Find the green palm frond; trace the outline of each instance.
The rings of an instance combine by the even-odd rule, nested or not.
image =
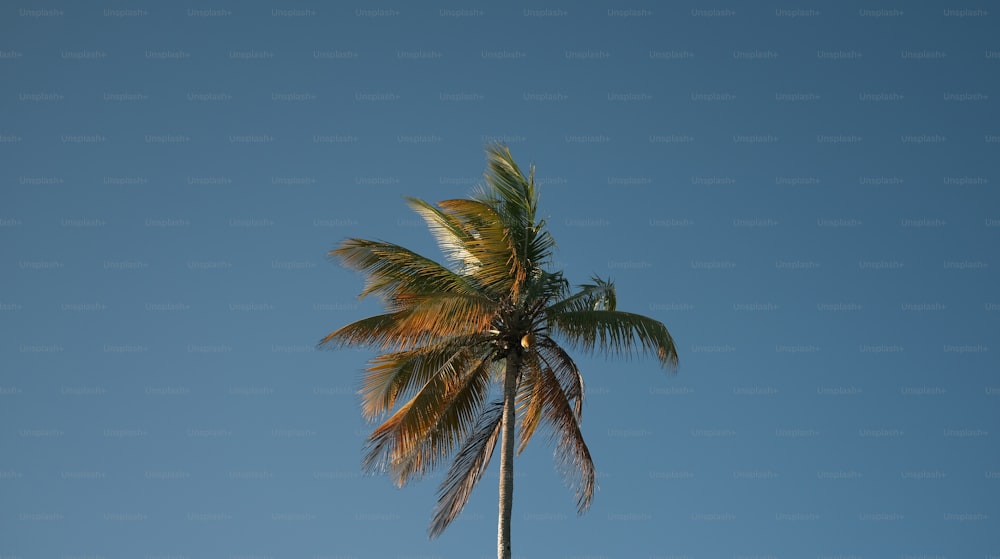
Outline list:
[[[527,179],[514,160],[507,146],[499,145],[492,145],[486,148],[487,158],[487,169],[484,174],[485,188],[481,188],[474,197],[497,207],[506,214],[517,220],[516,224],[529,226],[534,225],[538,202],[538,195],[533,179],[533,167]]]
[[[530,302],[527,309],[529,314],[534,314],[550,306],[552,301],[562,298],[568,289],[568,282],[561,272],[551,272],[538,268],[533,268],[524,295],[525,302]]]
[[[484,474],[501,433],[503,401],[499,400],[487,405],[480,416],[476,426],[458,453],[438,490],[439,498],[429,532],[431,539],[440,535],[454,519],[458,517],[466,504],[473,490]]]
[[[611,280],[606,281],[595,275],[592,279],[593,284],[584,284],[580,286],[580,290],[569,296],[550,305],[546,311],[550,314],[570,311],[589,310],[616,310],[617,302],[615,287]]]
[[[615,310],[574,310],[548,314],[549,324],[553,331],[587,352],[598,350],[627,356],[634,352],[654,355],[664,367],[675,368],[678,360],[674,342],[667,328],[660,322],[644,316]]]
[[[546,229],[544,220],[537,220],[538,194],[534,180],[534,167],[532,165],[526,178],[514,160],[508,148],[502,145],[494,145],[487,148],[487,170],[484,175],[486,185],[477,192],[475,198],[494,208],[510,231],[518,251],[522,266],[527,267],[539,266],[549,261],[551,250],[556,244]]]
[[[368,471],[388,471],[398,486],[402,486],[411,478],[418,478],[436,466],[438,460],[449,456],[457,443],[466,439],[474,426],[489,390],[489,368],[493,365],[486,355],[477,355],[466,349],[446,363],[416,394],[370,435],[363,464]]]

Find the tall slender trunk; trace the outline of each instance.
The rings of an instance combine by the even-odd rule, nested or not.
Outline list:
[[[502,422],[499,494],[498,555],[498,559],[511,559],[511,535],[510,531],[513,493],[513,475],[515,420],[515,403],[517,375],[521,365],[521,356],[519,348],[513,348],[507,356],[504,383],[504,405]]]

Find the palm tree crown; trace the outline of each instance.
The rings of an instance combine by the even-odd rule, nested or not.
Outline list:
[[[617,310],[614,283],[597,278],[573,291],[561,272],[548,270],[555,244],[538,214],[538,199],[533,166],[525,177],[504,145],[488,145],[485,182],[470,198],[447,200],[435,205],[410,197],[407,203],[425,220],[448,262],[445,266],[393,243],[349,238],[329,253],[367,278],[360,296],[377,295],[384,301],[386,312],[348,324],[327,335],[319,344],[326,347],[365,346],[380,352],[367,366],[360,391],[364,418],[381,422],[368,439],[363,464],[367,470],[387,472],[399,487],[429,472],[443,460],[455,457],[439,489],[439,498],[429,530],[431,537],[439,535],[461,512],[475,486],[479,482],[501,437],[513,447],[513,420],[517,417],[517,453],[523,450],[541,424],[548,424],[556,438],[555,458],[574,489],[579,513],[589,508],[595,488],[595,468],[580,429],[585,384],[576,364],[560,342],[588,353],[653,354],[664,367],[675,368],[678,358],[671,335],[662,323],[647,317]],[[503,386],[504,397],[489,402],[493,383]]]

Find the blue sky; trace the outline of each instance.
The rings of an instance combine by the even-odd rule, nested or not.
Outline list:
[[[506,140],[520,164],[536,163],[544,216],[559,245],[555,263],[577,284],[597,274],[616,280],[620,306],[664,321],[680,344],[680,373],[669,377],[651,361],[578,356],[588,385],[583,428],[601,477],[593,508],[579,519],[541,436],[516,462],[513,554],[521,558],[810,557],[996,557],[1000,491],[997,243],[1000,232],[997,16],[988,3],[758,3],[437,5],[219,2],[204,5],[35,3],[5,4],[0,21],[0,248],[0,553],[5,557],[488,558],[495,553],[496,463],[457,522],[438,540],[426,539],[439,474],[398,491],[385,477],[363,477],[359,465],[366,426],[354,394],[366,351],[317,352],[313,344],[339,325],[380,311],[376,301],[357,301],[361,279],[323,257],[345,236],[387,239],[437,257],[432,238],[403,203],[406,194],[432,201],[465,196],[482,174],[486,141]]]

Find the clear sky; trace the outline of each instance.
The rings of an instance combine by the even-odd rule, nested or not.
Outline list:
[[[355,394],[366,351],[316,352],[316,341],[342,324],[380,311],[376,301],[357,301],[362,279],[324,258],[344,236],[386,238],[437,258],[432,238],[403,203],[404,194],[434,201],[467,195],[482,174],[484,142],[504,139],[521,165],[536,162],[544,216],[559,245],[556,264],[577,284],[609,274],[619,287],[619,306],[663,320],[679,343],[681,370],[671,377],[650,360],[613,361],[579,355],[588,388],[583,427],[601,477],[592,510],[578,519],[542,436],[517,460],[512,547],[520,558],[1000,557],[1000,377],[1000,259],[1000,113],[1000,25],[990,2],[736,2],[684,3],[343,4],[307,1],[294,3],[5,2],[0,17],[0,553],[7,557],[447,558],[492,557],[496,548],[496,462],[457,523],[436,541],[425,537],[440,474],[398,491],[387,478],[360,476],[361,447],[367,432]]]

